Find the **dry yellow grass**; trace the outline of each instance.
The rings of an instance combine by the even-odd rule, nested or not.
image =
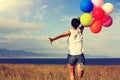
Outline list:
[[[39,65],[33,64],[0,64],[0,80],[69,80],[69,72],[66,65],[48,65],[50,64],[46,65],[38,64]],[[120,65],[111,65],[107,66],[106,64],[106,66],[100,65],[86,65],[85,67],[85,71],[83,77],[80,79],[78,78],[78,76],[76,80],[116,80],[120,80]]]

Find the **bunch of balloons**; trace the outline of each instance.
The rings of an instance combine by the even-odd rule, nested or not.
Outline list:
[[[83,26],[89,26],[89,27],[91,31],[92,32],[94,33],[98,33],[102,30],[102,26],[107,27],[111,26],[113,22],[113,20],[111,16],[108,14],[110,14],[114,11],[114,7],[112,3],[105,3],[104,5],[104,0],[82,0],[80,4],[80,7],[81,11],[85,12],[81,15],[80,20],[80,21]]]

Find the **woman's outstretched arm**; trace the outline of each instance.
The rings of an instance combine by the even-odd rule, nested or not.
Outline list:
[[[70,31],[67,31],[59,35],[52,38],[50,36],[49,39],[52,46],[52,42],[58,39],[63,37],[70,36]]]

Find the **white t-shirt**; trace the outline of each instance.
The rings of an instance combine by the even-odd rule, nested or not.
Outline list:
[[[78,55],[83,53],[83,37],[81,32],[80,29],[75,30],[71,29],[70,28],[70,32],[71,34],[68,39],[68,46],[69,54],[72,55]]]

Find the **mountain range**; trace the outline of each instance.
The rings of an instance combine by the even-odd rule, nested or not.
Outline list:
[[[0,48],[0,58],[47,58],[52,57],[57,58],[58,57],[59,58],[66,57],[66,54],[62,54],[52,53],[39,53],[33,52],[22,50],[11,50],[3,48]],[[94,56],[90,55],[86,54],[85,53],[85,57],[88,58],[110,58],[107,56],[102,55]]]

